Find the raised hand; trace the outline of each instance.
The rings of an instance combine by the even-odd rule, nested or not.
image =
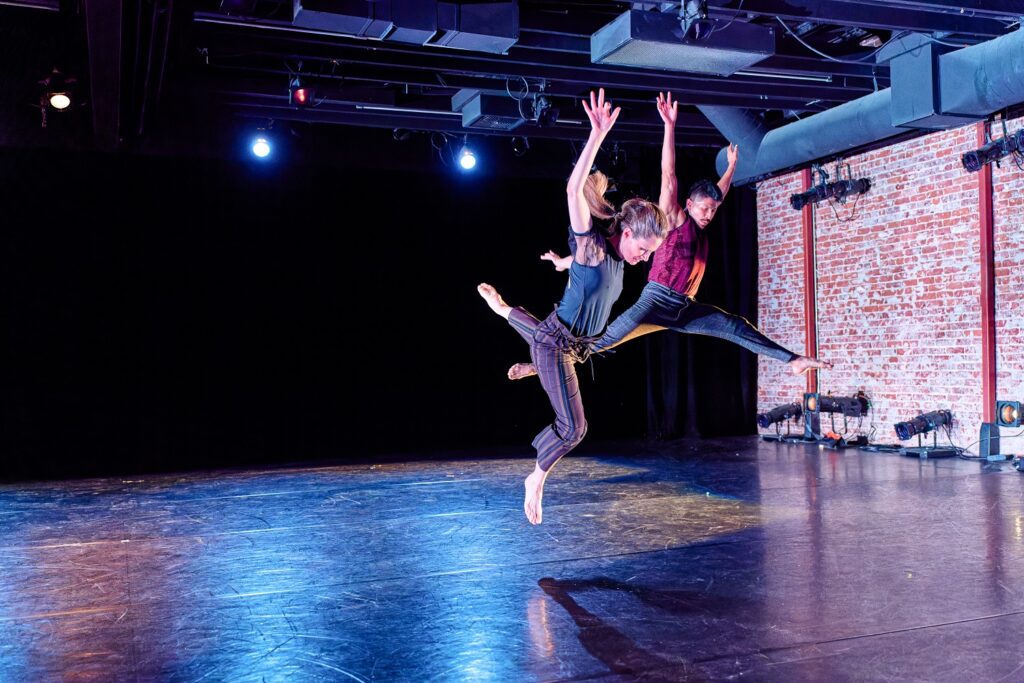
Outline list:
[[[673,102],[672,97],[670,92],[663,93],[659,93],[657,100],[657,107],[660,115],[665,124],[674,127],[676,123],[678,115],[678,102]]]
[[[597,96],[592,90],[590,93],[590,102],[589,107],[586,100],[583,101],[583,107],[591,123],[593,131],[605,134],[612,128],[621,111],[621,107],[616,107],[613,111],[610,102],[605,101],[604,96],[604,89],[600,88]]]
[[[735,144],[730,144],[728,148],[727,155],[728,166],[733,166],[737,163],[738,157],[738,146]]]

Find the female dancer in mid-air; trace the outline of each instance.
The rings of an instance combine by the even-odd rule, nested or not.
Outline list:
[[[524,511],[531,524],[541,524],[543,487],[547,476],[557,461],[582,441],[587,430],[574,363],[585,359],[593,342],[604,331],[612,305],[622,292],[623,263],[635,264],[647,260],[663,241],[669,225],[663,212],[653,203],[639,199],[628,200],[618,211],[603,197],[609,182],[600,172],[588,175],[602,142],[613,126],[620,112],[619,108],[612,109],[601,88],[597,96],[591,91],[589,106],[584,99],[583,105],[592,127],[588,140],[568,182],[566,190],[571,234],[571,261],[568,265],[569,282],[555,311],[541,322],[521,308],[509,307],[491,284],[480,284],[477,290],[493,311],[505,319],[530,345],[531,359],[556,415],[555,422],[542,430],[532,442],[538,454],[535,468],[525,481]],[[606,221],[601,227],[593,225],[592,216]]]
[[[662,177],[659,204],[673,228],[653,260],[647,283],[637,302],[616,318],[592,348],[593,352],[601,352],[642,335],[666,329],[684,333],[716,336],[733,342],[749,350],[787,363],[795,375],[812,369],[832,367],[830,363],[791,352],[767,337],[745,319],[710,305],[698,303],[694,298],[704,273],[708,249],[705,231],[729,189],[739,153],[735,145],[730,145],[728,155],[729,167],[716,184],[706,179],[693,185],[683,206],[679,205],[675,167],[675,129],[679,104],[672,101],[671,93],[659,94],[656,107],[665,125],[661,165]],[[509,379],[520,379],[536,373],[532,364],[517,363],[508,370]],[[550,251],[540,257],[552,262],[558,270],[566,269],[570,257],[561,257]]]

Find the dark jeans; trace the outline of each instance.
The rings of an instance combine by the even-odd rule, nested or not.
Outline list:
[[[789,362],[798,356],[765,336],[746,319],[713,306],[699,303],[694,300],[658,283],[648,282],[637,302],[612,322],[604,333],[593,345],[594,352],[602,352],[639,336],[664,329],[670,329],[681,333],[714,336],[733,342],[753,352],[785,362]]]

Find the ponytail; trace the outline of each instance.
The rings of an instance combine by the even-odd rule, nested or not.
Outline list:
[[[608,189],[609,185],[608,177],[599,171],[595,171],[587,177],[584,185],[583,192],[591,214],[595,217],[606,220],[616,217],[617,213],[610,201],[604,196]]]

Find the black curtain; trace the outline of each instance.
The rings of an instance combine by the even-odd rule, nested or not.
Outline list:
[[[462,176],[439,160],[425,137],[397,145],[388,131],[352,130],[344,156],[325,163],[296,158],[261,167],[242,160],[118,155],[52,150],[0,149],[0,204],[3,208],[0,254],[0,476],[60,476],[276,462],[491,453],[504,446],[526,455],[532,437],[552,416],[536,379],[510,383],[503,374],[511,363],[528,359],[526,346],[510,327],[487,309],[474,290],[479,281],[490,281],[512,302],[544,317],[560,296],[566,277],[538,258],[545,250],[566,250],[565,182],[577,152],[566,143],[535,141],[527,158],[516,158],[503,139],[480,141],[480,156],[490,162],[474,176]],[[719,340],[699,340],[661,333],[579,370],[590,429],[588,441],[749,431],[755,395],[751,355]],[[753,208],[748,191],[733,190],[711,227],[711,256],[700,299],[749,316],[755,311]],[[658,149],[631,156],[616,198],[657,195]],[[644,270],[631,267],[617,313],[636,299],[645,281]],[[312,148],[337,149],[337,139],[325,142],[309,129],[303,142]],[[709,161],[680,161],[705,176]]]
[[[647,434],[652,438],[703,437],[753,433],[756,415],[757,356],[731,343],[715,338],[662,332],[646,336],[646,374]],[[708,228],[709,254],[706,272],[696,299],[744,317],[756,325],[757,289],[756,193],[748,187],[733,187]]]

